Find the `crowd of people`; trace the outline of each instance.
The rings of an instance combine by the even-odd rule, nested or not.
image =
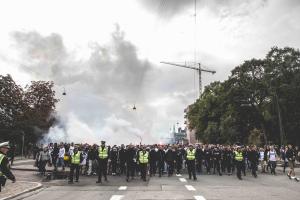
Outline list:
[[[290,169],[287,174],[290,178],[295,178],[294,166],[297,159],[299,162],[299,152],[298,148],[291,145],[279,147],[275,146],[256,147],[255,145],[248,146],[236,145],[208,145],[204,144],[190,145],[160,145],[156,144],[152,145],[120,145],[106,146],[105,141],[101,141],[101,146],[96,145],[67,143],[52,143],[41,147],[39,153],[36,154],[34,158],[41,174],[45,174],[47,164],[54,167],[54,172],[60,169],[64,171],[66,167],[70,167],[69,183],[72,183],[75,175],[75,182],[79,182],[79,176],[84,175],[89,176],[94,175],[98,175],[98,183],[102,183],[102,176],[107,182],[107,174],[114,176],[117,175],[125,175],[127,182],[139,175],[143,181],[146,181],[146,176],[172,176],[175,174],[181,174],[183,170],[187,170],[189,179],[197,180],[197,174],[215,174],[221,176],[225,174],[228,175],[237,174],[238,179],[242,180],[242,175],[246,176],[246,171],[251,171],[251,175],[256,179],[259,166],[261,173],[269,173],[276,176],[276,167],[279,161],[282,163],[284,174],[288,165]]]

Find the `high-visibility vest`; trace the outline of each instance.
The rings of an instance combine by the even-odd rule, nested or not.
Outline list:
[[[74,164],[80,164],[80,153],[82,152],[78,151],[75,155],[75,153],[73,153],[71,163]]]
[[[241,151],[240,153],[236,151],[235,154],[235,160],[240,161],[244,160],[243,159],[243,155]]]
[[[146,151],[144,154],[143,151],[140,151],[139,154],[139,162],[143,164],[147,164],[148,163],[148,159],[149,153]]]
[[[5,155],[0,153],[0,166],[2,162],[2,161],[5,157]],[[0,176],[3,176],[3,174],[0,170]]]
[[[98,153],[100,159],[104,159],[108,158],[108,148],[107,147],[101,148],[103,147],[99,147],[98,151],[99,155]]]
[[[187,149],[187,158],[186,156],[187,160],[195,160],[195,155],[196,151],[194,148],[192,151],[189,149]]]

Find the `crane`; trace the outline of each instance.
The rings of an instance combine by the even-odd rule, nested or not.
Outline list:
[[[214,74],[217,72],[213,70],[204,69],[202,68],[200,63],[195,63],[198,65],[198,69],[197,67],[190,66],[185,64],[185,65],[173,63],[171,62],[167,62],[161,61],[163,62],[159,62],[161,63],[175,66],[191,69],[198,71],[199,77],[199,98],[201,97],[202,91],[202,86],[201,73],[203,72],[212,73],[210,74]]]

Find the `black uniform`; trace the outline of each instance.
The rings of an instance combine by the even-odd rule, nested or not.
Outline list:
[[[185,153],[184,152],[180,147],[176,152],[176,174],[180,174],[180,172],[182,168],[183,161],[183,157]]]
[[[204,153],[202,149],[198,147],[196,150],[196,165],[197,171],[198,173],[202,173],[202,164],[204,157]]]
[[[119,160],[118,156],[119,158],[118,149],[115,147],[114,146],[110,152],[111,168],[112,175],[116,175],[117,172],[118,158]]]
[[[101,183],[102,175],[102,173],[105,179],[106,182],[107,180],[107,163],[109,158],[109,154],[107,158],[103,158],[105,159],[99,157],[99,154],[97,155],[98,165],[98,179],[97,183]],[[100,146],[99,149],[102,149],[107,148],[107,153],[109,152],[109,148],[105,146],[105,147]],[[99,150],[97,151],[99,152]]]
[[[164,169],[165,153],[166,152],[162,149],[159,149],[157,153],[158,168],[159,172],[159,177],[161,177],[163,173]]]
[[[126,158],[126,150],[125,148],[121,146],[121,149],[119,151],[119,159],[120,175],[127,173],[126,172],[125,168]]]
[[[167,153],[166,151],[165,159],[167,163],[168,169],[168,176],[169,176],[173,175],[174,171],[175,161],[176,157],[176,153],[174,149],[168,149]]]
[[[15,177],[10,170],[8,166],[9,162],[8,158],[5,156],[2,160],[0,164],[0,171],[2,174],[0,177],[0,193],[1,191],[1,186],[4,186],[6,181],[6,177],[7,178],[13,181],[14,182],[16,181]],[[5,154],[2,154],[0,151],[0,155],[1,154],[3,155]]]
[[[210,149],[208,148],[207,147],[204,151],[205,165],[206,169],[208,174],[210,174],[211,170],[210,172],[211,169],[212,161],[212,153]]]
[[[259,160],[259,153],[255,150],[251,149],[253,150],[248,151],[248,159],[250,163],[250,166],[252,174],[255,178],[257,177],[257,173],[256,173]]]
[[[150,176],[154,175],[155,176],[157,168],[157,153],[154,148],[151,148],[150,152],[149,153],[150,169]]]
[[[219,148],[215,148],[212,153],[213,159],[214,172],[213,172],[215,175],[215,171],[217,168],[217,171],[220,176],[222,175],[220,170],[221,158],[222,154],[221,156],[221,150],[220,152]]]
[[[136,163],[137,152],[136,151],[133,147],[129,147],[125,152],[125,158],[127,169],[126,176],[127,176],[126,180],[129,181],[129,177],[130,175],[132,179],[133,179],[135,171]]]
[[[79,164],[76,164],[72,163],[72,156],[70,156],[71,160],[70,167],[69,182],[69,183],[73,183],[74,169],[75,171],[75,181],[78,182],[79,178],[80,164],[83,161],[83,156],[81,152],[77,151],[76,153],[74,151],[74,155],[76,155],[78,153],[80,153],[80,162]]]

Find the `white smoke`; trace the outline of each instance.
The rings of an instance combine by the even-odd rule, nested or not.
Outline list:
[[[68,51],[64,44],[61,36],[53,33],[49,36],[43,36],[36,32],[16,32],[12,34],[16,42],[16,46],[24,63],[19,67],[24,71],[32,75],[34,79],[53,80],[56,85],[57,97],[61,100],[57,106],[57,114],[60,122],[50,129],[49,133],[45,135],[43,142],[57,142],[98,143],[102,140],[106,140],[110,144],[133,143],[156,143],[168,133],[169,127],[179,119],[174,116],[183,116],[183,111],[193,96],[189,94],[181,95],[171,92],[176,87],[174,83],[178,84],[180,88],[186,88],[186,80],[190,79],[191,73],[182,73],[175,75],[169,73],[162,75],[160,70],[153,67],[151,63],[146,60],[139,59],[136,47],[130,42],[125,39],[125,35],[117,25],[115,30],[111,35],[111,41],[104,45],[94,42],[90,46],[90,56],[86,59],[76,59],[74,52]],[[152,104],[162,97],[165,108],[157,104]],[[66,89],[66,97],[60,94]],[[132,109],[135,103],[137,110]],[[169,100],[172,106],[168,105]],[[180,107],[175,110],[175,106]]]

